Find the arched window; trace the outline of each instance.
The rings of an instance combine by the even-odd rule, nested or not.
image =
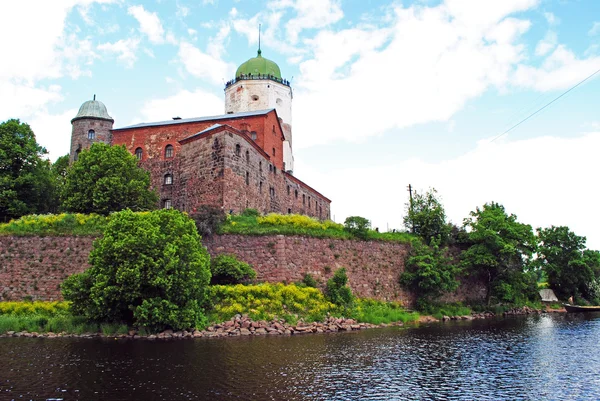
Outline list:
[[[174,150],[172,145],[167,145],[165,148],[165,158],[172,158],[173,156]]]
[[[249,172],[246,172],[246,185],[249,185],[250,180],[250,176]]]
[[[298,190],[293,191],[295,192],[295,198],[298,199]]]
[[[81,151],[81,147],[79,148],[75,151],[74,157],[74,161],[77,161],[79,157],[79,155]]]
[[[135,156],[136,156],[138,160],[142,160],[143,156],[143,151],[141,147],[138,147],[135,151]]]
[[[306,202],[306,197],[303,193],[302,198],[302,202],[304,206]]]
[[[276,151],[275,148],[272,148],[272,153],[274,157],[276,155]]]
[[[171,199],[165,199],[163,202],[163,208],[166,209],[171,209],[172,207],[172,203]]]
[[[245,154],[246,158],[246,162],[249,163],[250,161],[250,155],[248,149]]]
[[[288,184],[287,189],[287,195],[290,195],[290,187]]]
[[[173,183],[173,176],[169,173],[168,173],[164,175],[164,184],[167,185],[172,185]]]
[[[92,129],[91,128],[88,132],[88,139],[90,140],[94,140],[96,136],[95,135],[95,131]]]
[[[262,161],[260,161],[259,164],[259,170],[262,174]]]
[[[240,156],[241,154],[241,146],[238,144],[236,144],[235,147],[235,154],[236,156]]]

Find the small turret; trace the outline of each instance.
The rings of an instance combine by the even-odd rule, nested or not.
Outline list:
[[[83,149],[87,149],[94,143],[99,142],[111,144],[112,139],[112,135],[111,131],[113,127],[114,119],[108,115],[106,106],[101,102],[96,100],[96,95],[94,95],[93,100],[86,101],[81,106],[76,116],[71,120],[72,126],[72,130],[70,156],[70,162],[72,163],[78,159],[79,154]]]

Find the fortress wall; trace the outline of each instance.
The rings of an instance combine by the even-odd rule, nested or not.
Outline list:
[[[296,236],[258,236],[222,235],[202,240],[212,257],[224,253],[233,254],[252,265],[259,281],[292,283],[302,280],[304,274],[309,273],[323,286],[337,268],[346,267],[349,279],[349,284],[356,296],[398,301],[411,306],[415,296],[398,285],[398,278],[404,270],[404,261],[409,250],[409,245],[385,242],[349,240],[321,239]],[[69,275],[81,272],[89,267],[87,260],[94,238],[86,237],[0,237],[0,300],[20,300],[30,297],[35,300],[61,300],[59,284]],[[480,283],[466,281],[456,293],[447,296],[444,300],[450,302],[484,298],[485,290]]]

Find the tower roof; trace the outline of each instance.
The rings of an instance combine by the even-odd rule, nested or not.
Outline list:
[[[105,120],[109,121],[114,122],[114,119],[108,115],[107,108],[102,102],[95,100],[95,94],[93,100],[89,100],[83,103],[80,108],[77,115],[70,121],[73,122],[80,119],[87,118],[91,118]]]
[[[280,80],[282,79],[280,69],[278,65],[274,62],[266,58],[262,57],[260,47],[257,53],[257,57],[252,58],[241,64],[238,68],[234,77],[238,78],[242,75],[269,75],[274,77]]]

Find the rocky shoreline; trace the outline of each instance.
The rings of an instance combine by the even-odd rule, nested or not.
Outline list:
[[[316,322],[306,323],[301,320],[295,324],[288,324],[282,319],[274,319],[268,322],[263,320],[255,322],[246,315],[238,315],[225,322],[211,325],[205,330],[186,330],[180,331],[166,330],[157,334],[142,334],[132,329],[126,334],[106,335],[102,333],[89,333],[79,334],[46,332],[48,333],[6,331],[8,332],[0,334],[0,338],[13,337],[38,338],[128,338],[154,340],[233,337],[271,335],[296,335],[318,333],[350,332],[373,328],[396,326],[403,326],[402,321],[388,324],[383,323],[378,325],[367,323],[360,323],[353,319],[329,317],[325,322]],[[501,314],[495,314],[491,312],[474,313],[464,316],[443,316],[442,322],[461,320],[471,320],[555,312],[565,312],[565,309],[549,310],[540,310],[527,307],[512,309]],[[417,323],[432,323],[441,321],[431,316],[421,316]]]

